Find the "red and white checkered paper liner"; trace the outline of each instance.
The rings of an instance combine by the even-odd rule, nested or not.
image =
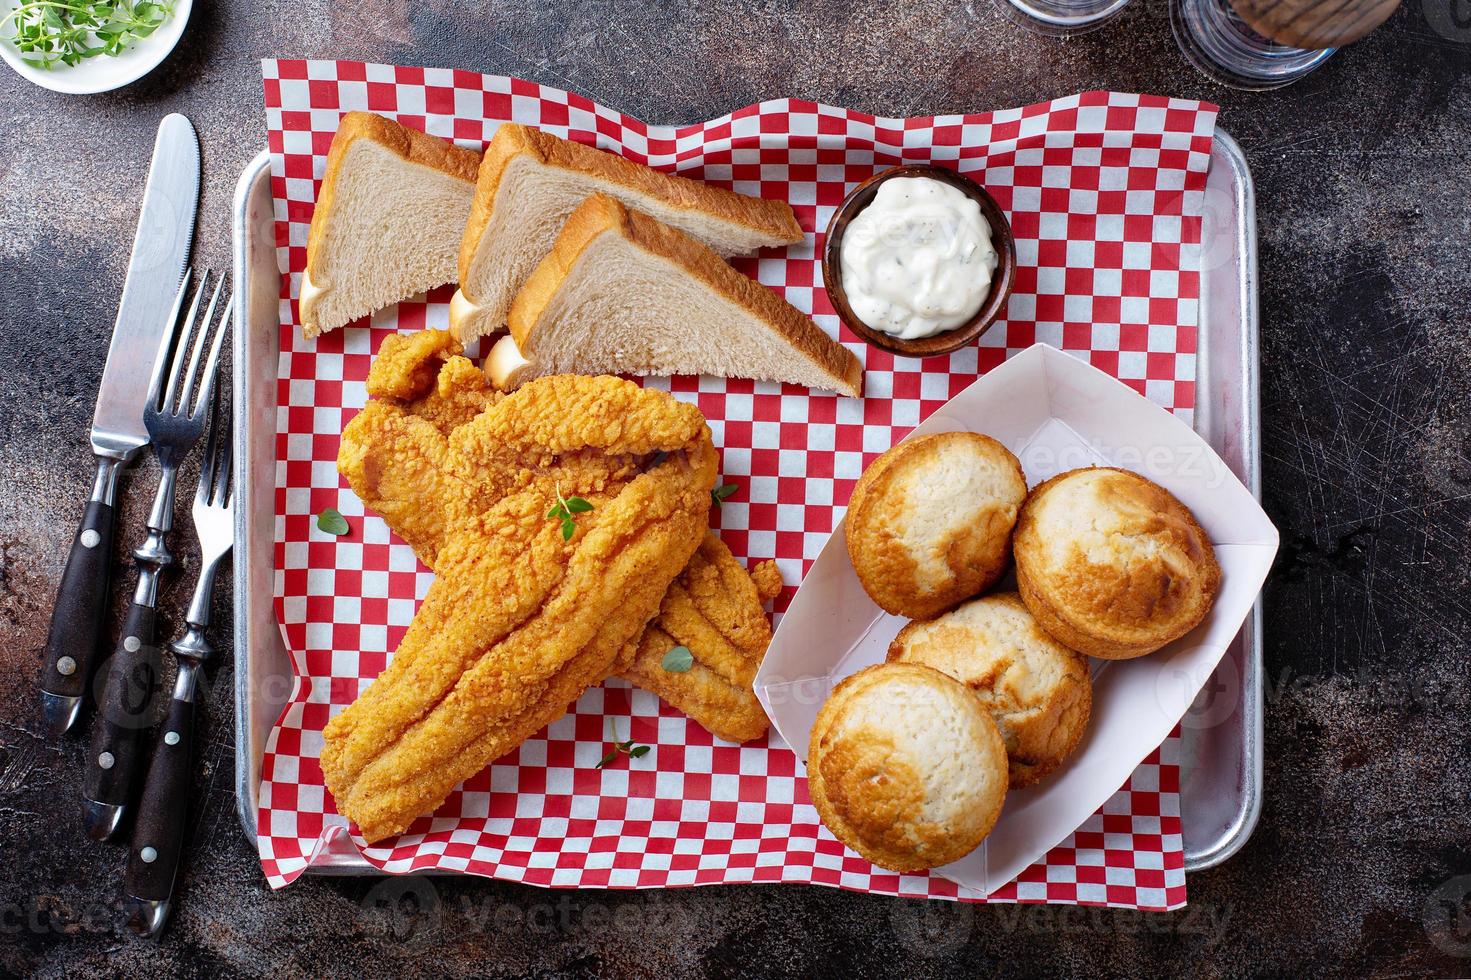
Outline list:
[[[722,451],[722,479],[740,488],[711,518],[733,553],[749,562],[776,557],[788,586],[780,610],[834,528],[862,467],[980,374],[1039,340],[1067,350],[1120,378],[1165,408],[1188,415],[1194,403],[1200,212],[1216,112],[1212,104],[1096,91],[1018,109],[970,115],[891,119],[796,100],[769,101],[696,126],[654,127],[567,92],[501,76],[345,62],[267,60],[263,65],[279,256],[289,277],[283,290],[278,422],[276,590],[278,614],[301,682],[265,747],[258,825],[262,869],[276,888],[290,882],[347,829],[324,786],[318,762],[323,725],[384,668],[432,579],[407,547],[362,508],[335,469],[339,433],[362,404],[371,355],[390,332],[446,325],[449,288],[373,316],[371,323],[303,342],[294,310],[310,220],[330,143],[343,112],[367,109],[476,148],[506,119],[526,123],[680,174],[791,204],[809,236],[804,244],[736,264],[813,317],[865,362],[862,401],[790,386],[696,377],[649,381],[702,408]],[[407,835],[362,853],[384,872],[458,871],[554,887],[657,887],[754,882],[803,882],[879,893],[976,900],[982,897],[934,875],[898,875],[875,868],[839,844],[816,818],[797,759],[778,737],[742,747],[720,742],[652,695],[615,680],[584,694],[567,715],[468,782]],[[1007,314],[979,343],[948,356],[906,361],[867,346],[839,325],[820,280],[820,234],[833,210],[857,182],[892,164],[941,162],[979,179],[1011,217],[1019,267]],[[1173,735],[1077,833],[988,899],[1166,909],[1185,903],[1177,738]],[[606,715],[620,736],[655,746],[649,755],[597,770],[607,744]],[[349,519],[351,533],[336,539],[315,529],[314,514],[335,506]]]

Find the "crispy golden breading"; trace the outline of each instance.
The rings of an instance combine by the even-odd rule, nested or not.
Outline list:
[[[483,373],[474,363],[462,356],[452,356],[445,360],[429,392],[407,402],[404,406],[407,412],[431,422],[446,438],[457,428],[471,421],[487,407],[499,401],[503,394],[486,389]]]
[[[389,667],[349,708],[326,725],[321,765],[339,812],[356,822],[369,842],[403,832],[418,815],[434,810],[457,785],[564,713],[569,703],[617,668],[704,537],[718,460],[703,417],[696,408],[620,379],[561,376],[535,381],[455,430],[448,441],[444,537],[435,557],[436,579]],[[594,508],[577,516],[575,535],[564,541],[559,522],[546,516],[559,493],[585,497]]]
[[[645,631],[632,664],[620,673],[627,681],[652,692],[696,720],[716,737],[743,743],[764,736],[768,726],[767,716],[753,693],[752,683],[771,638],[770,626],[761,605],[763,598],[754,579],[758,573],[769,586],[775,563],[762,563],[749,576],[717,536],[708,533],[696,554],[665,594],[656,621]],[[673,672],[663,669],[663,657],[677,645],[690,649],[695,664],[686,672]],[[777,591],[781,580],[776,572]]]
[[[444,331],[424,331],[386,339],[369,377],[370,403],[344,430],[338,467],[367,507],[383,516],[388,526],[407,541],[425,564],[433,568],[444,540],[449,508],[469,506],[469,496],[486,506],[515,487],[508,474],[526,478],[544,464],[545,448],[536,440],[553,437],[550,421],[525,445],[508,443],[498,429],[484,450],[495,454],[477,463],[475,492],[467,490],[447,467],[449,432],[478,414],[477,399],[493,405],[503,396],[489,390],[481,373],[458,353],[461,347]],[[730,553],[712,534],[670,591],[647,635],[620,655],[617,673],[660,696],[720,738],[745,742],[765,735],[768,723],[750,687],[770,640],[769,623],[761,605],[779,595],[783,584],[774,561],[761,563],[747,575]],[[561,488],[563,495],[593,497],[598,487],[625,477],[632,462],[626,456],[583,450]],[[661,660],[666,651],[681,643],[691,650],[697,666],[684,676],[662,670]],[[567,409],[546,402],[534,413],[551,420]],[[612,411],[604,411],[609,427],[623,424]]]
[[[756,588],[759,599],[763,603],[773,600],[780,594],[784,586],[779,569],[775,561],[768,560],[759,563],[750,570],[749,574]]]
[[[424,501],[444,498],[450,477],[447,472],[448,439],[429,421],[411,413],[395,401],[373,399],[344,428],[338,455],[337,467],[367,507],[384,517],[390,528],[404,539],[426,565],[433,566],[445,535],[445,513],[440,506],[425,507]]]
[[[366,385],[371,401],[343,429],[337,466],[366,506],[380,514],[431,568],[445,536],[444,508],[437,502],[446,497],[452,479],[447,463],[449,434],[504,397],[486,387],[481,370],[461,355],[460,343],[444,331],[423,331],[386,337],[371,367]]]
[[[463,348],[451,335],[443,331],[423,330],[412,333],[395,334],[385,338],[370,367],[366,388],[370,397],[406,400],[422,397],[433,389],[441,367],[449,358],[463,353]]]

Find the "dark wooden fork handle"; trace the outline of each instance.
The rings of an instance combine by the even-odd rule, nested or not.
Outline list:
[[[185,823],[188,810],[195,717],[194,691],[190,690],[188,700],[180,699],[177,689],[164,722],[158,731],[132,833],[130,854],[124,881],[124,892],[130,898],[153,902],[164,902],[170,898],[183,849]]]
[[[122,814],[110,812],[110,808],[126,808],[131,802],[144,763],[140,756],[143,734],[151,720],[161,672],[161,654],[155,639],[155,607],[135,601],[130,604],[116,648],[108,664],[105,682],[98,698],[98,712],[94,724],[84,786],[89,837],[101,840],[110,838],[121,822]]]

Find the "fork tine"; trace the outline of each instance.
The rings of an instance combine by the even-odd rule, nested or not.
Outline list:
[[[166,393],[160,410],[170,414],[174,413],[175,398],[184,364],[192,344],[193,333],[201,300],[207,285],[210,270],[206,269],[200,278],[199,287],[196,291],[180,333],[176,340]]]
[[[193,268],[186,268],[170,311],[168,321],[168,332],[156,355],[150,380],[148,404],[157,409],[161,404],[160,399],[164,382],[165,370],[169,364],[172,351],[171,341],[175,341],[178,330],[180,313],[189,291],[193,275]]]
[[[229,498],[229,494],[232,488],[232,436],[233,418],[227,418],[224,423],[223,431],[220,442],[221,450],[220,467],[216,475],[211,507],[223,507]]]
[[[232,293],[227,299],[227,305],[215,328],[208,357],[201,380],[199,393],[192,410],[188,413],[191,418],[196,417],[207,400],[211,398],[218,370],[223,342],[228,332],[232,318],[234,305]],[[208,316],[213,314],[215,303],[220,291],[218,286],[211,301],[206,321],[209,322]],[[221,277],[220,286],[224,285],[225,277]],[[204,346],[202,334],[200,348]]]
[[[217,282],[202,320],[198,321],[198,326],[188,367],[187,375],[179,392],[179,397],[174,413],[191,416],[195,413],[190,410],[190,403],[203,351],[209,345],[211,328],[219,295],[225,283],[225,276],[221,276]],[[203,402],[195,401],[195,411]]]
[[[201,461],[197,491],[195,497],[195,507],[208,506],[213,489],[213,476],[215,468],[218,442],[219,408],[218,399],[211,402],[211,414],[205,451]]]
[[[232,509],[235,486],[235,476],[233,472],[230,475],[230,479],[228,484],[223,502],[223,506],[227,509]]]

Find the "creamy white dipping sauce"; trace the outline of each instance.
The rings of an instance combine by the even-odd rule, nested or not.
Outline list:
[[[959,188],[929,177],[896,177],[882,181],[871,203],[852,219],[843,234],[840,251],[843,287],[852,313],[871,328],[902,339],[920,339],[958,327],[976,314],[988,295],[997,260],[989,226],[977,202]]]

